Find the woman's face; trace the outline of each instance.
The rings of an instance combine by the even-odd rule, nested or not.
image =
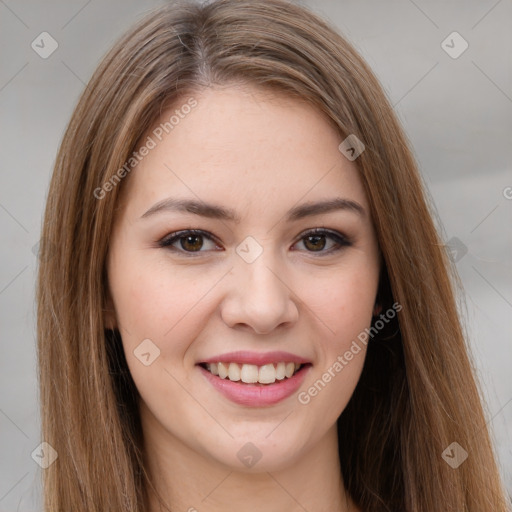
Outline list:
[[[161,117],[164,124],[178,110],[174,120],[149,132],[141,144],[149,149],[138,151],[140,161],[127,177],[112,234],[108,263],[109,288],[115,315],[107,316],[107,326],[120,329],[128,366],[141,396],[141,415],[145,435],[158,440],[160,446],[171,446],[238,469],[253,467],[268,471],[286,467],[334,433],[337,420],[353,393],[363,366],[366,346],[357,339],[370,324],[375,305],[379,273],[378,247],[366,196],[354,161],[350,161],[337,149],[343,139],[317,110],[299,101],[249,88],[232,87],[211,89],[186,98]]]

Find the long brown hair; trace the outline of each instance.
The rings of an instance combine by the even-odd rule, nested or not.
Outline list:
[[[58,459],[44,472],[44,511],[118,511],[146,512],[149,478],[144,465],[143,442],[137,406],[137,392],[127,367],[118,332],[105,330],[103,315],[108,294],[105,266],[111,228],[122,180],[99,198],[98,189],[114,178],[167,106],[212,84],[246,83],[279,91],[309,102],[328,117],[343,138],[354,133],[367,147],[356,161],[369,201],[383,259],[379,298],[381,304],[401,303],[403,309],[387,330],[370,340],[365,365],[354,395],[338,421],[339,454],[344,482],[351,497],[365,511],[456,512],[504,512],[507,506],[454,296],[450,263],[435,228],[419,174],[407,140],[376,77],[350,44],[323,20],[302,7],[279,0],[220,0],[201,5],[187,2],[160,7],[137,24],[107,54],[87,86],[75,110],[61,144],[51,182],[43,226],[38,284],[38,355],[43,439],[59,453]],[[468,457],[456,470],[444,461],[442,452],[455,441],[468,453]]]

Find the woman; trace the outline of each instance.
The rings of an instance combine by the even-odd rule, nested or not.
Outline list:
[[[105,58],[88,85],[72,117],[58,155],[46,208],[38,289],[38,333],[43,437],[59,455],[44,473],[45,511],[269,510],[350,511],[506,511],[506,504],[456,307],[446,255],[434,227],[413,157],[392,109],[374,75],[346,40],[310,11],[278,0],[222,0],[203,5],[175,4],[156,10],[125,35]],[[51,245],[58,248],[52,258],[43,258]]]

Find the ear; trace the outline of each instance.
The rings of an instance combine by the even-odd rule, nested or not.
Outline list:
[[[382,306],[381,304],[376,302],[374,306],[373,313],[372,313],[374,317],[378,315],[382,312]]]
[[[105,304],[105,308],[103,310],[104,329],[114,330],[118,328],[116,315],[113,301],[109,291],[107,291],[107,296]]]

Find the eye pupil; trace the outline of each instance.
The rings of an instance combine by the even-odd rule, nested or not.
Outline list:
[[[189,235],[181,238],[181,245],[183,249],[191,251],[196,251],[200,250],[203,244],[201,235]]]
[[[305,238],[305,246],[309,248],[308,245],[311,241],[313,245],[313,250],[322,250],[325,246],[325,235],[311,235]]]

